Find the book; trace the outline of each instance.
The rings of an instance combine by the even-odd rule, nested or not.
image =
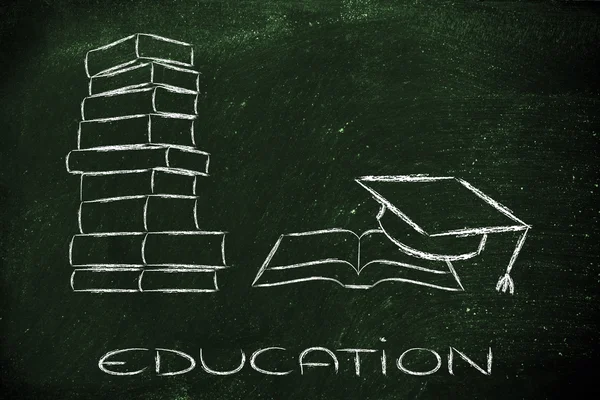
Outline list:
[[[139,88],[154,84],[162,86],[186,89],[195,92],[199,92],[199,81],[200,75],[198,71],[188,69],[153,61],[154,62],[138,62],[125,68],[109,72],[102,73],[90,78],[88,87],[89,95],[99,94],[112,91]]]
[[[134,63],[138,60],[153,60],[186,67],[193,67],[194,59],[193,49],[191,44],[151,34],[137,33],[111,43],[89,51],[86,55],[85,60],[85,68],[87,76],[91,77],[100,73],[111,71],[128,66]]]
[[[170,147],[159,145],[133,145],[129,146],[119,146],[69,151],[65,161],[68,172],[73,174],[90,173],[104,173],[109,174],[121,171],[139,171],[154,168],[168,168],[185,170],[193,174],[202,175],[208,174],[209,160],[209,153],[185,147]]]
[[[80,233],[125,232],[171,231],[180,230],[187,231],[200,230],[200,225],[197,216],[197,196],[175,195],[137,195],[80,202],[78,214],[78,221]]]
[[[334,282],[346,288],[368,289],[384,282],[405,282],[450,291],[460,291],[464,289],[450,261],[436,261],[416,259],[403,252],[389,240],[383,231],[378,229],[369,230],[359,235],[349,230],[341,229],[325,230],[281,235],[264,262],[251,286],[258,287],[276,286],[318,280]]]
[[[151,144],[158,144],[182,146],[195,146],[194,128],[195,120],[187,118],[179,118],[167,115],[153,114],[137,115],[114,119],[103,119],[80,121],[78,131],[78,149],[84,149],[98,147]]]
[[[98,293],[117,292],[218,292],[217,273],[214,269],[194,269],[156,268],[83,268],[74,270],[71,275],[71,289],[76,292],[93,292]]]
[[[88,96],[81,102],[81,114],[82,120],[113,118],[136,115],[141,115],[154,113],[165,114],[177,117],[193,119],[197,113],[197,92],[176,88],[159,86],[155,86],[121,91],[116,91]]]
[[[200,231],[192,232],[174,231],[170,232],[110,233],[80,234],[74,235],[69,246],[69,256],[70,264],[74,267],[139,267],[209,268],[220,269],[226,268],[225,251],[225,232]]]
[[[158,194],[187,195],[192,196],[197,194],[199,179],[206,177],[181,170],[166,168],[152,168],[140,171],[103,174],[85,173],[81,174],[80,183],[80,201],[85,201],[128,196],[134,196],[142,194]]]

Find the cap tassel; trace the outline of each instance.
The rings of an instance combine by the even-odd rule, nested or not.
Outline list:
[[[526,238],[530,226],[526,225],[521,235],[518,240],[515,248],[506,271],[505,275],[500,278],[496,286],[496,290],[500,292],[506,293],[508,289],[509,293],[514,295],[514,283],[512,279],[509,275]]]
[[[496,290],[500,292],[506,293],[508,289],[509,292],[510,290],[510,294],[514,294],[514,282],[508,272],[504,276],[500,277],[496,286]]]

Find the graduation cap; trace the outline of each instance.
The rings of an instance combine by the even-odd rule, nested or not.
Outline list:
[[[478,256],[484,249],[488,234],[506,232],[522,232],[518,240],[504,275],[500,277],[496,287],[498,291],[514,293],[514,285],[510,273],[531,226],[516,217],[510,210],[460,178],[450,177],[433,177],[426,175],[401,175],[397,176],[366,176],[355,179],[382,205],[377,217],[380,227],[389,239],[403,251],[413,257],[430,260],[449,261],[465,260]]]

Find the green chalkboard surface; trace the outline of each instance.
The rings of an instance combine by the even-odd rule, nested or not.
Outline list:
[[[600,8],[588,2],[404,1],[354,0],[334,1],[20,1],[0,7],[0,121],[0,237],[2,289],[0,397],[10,399],[493,399],[563,399],[578,391],[597,396],[599,308],[598,147],[600,128]]]

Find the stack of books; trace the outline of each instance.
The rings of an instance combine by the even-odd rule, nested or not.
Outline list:
[[[217,273],[225,267],[225,232],[208,230],[198,219],[198,199],[204,180],[208,178],[209,154],[197,148],[194,127],[198,112],[199,73],[194,70],[193,49],[190,44],[150,34],[135,34],[88,52],[85,59],[85,67],[89,82],[89,95],[82,102],[76,149],[67,154],[66,163],[68,172],[80,175],[80,203],[78,214],[79,233],[72,238],[69,249],[70,264],[74,269],[70,280],[73,291],[102,292],[210,292],[218,290]]]

